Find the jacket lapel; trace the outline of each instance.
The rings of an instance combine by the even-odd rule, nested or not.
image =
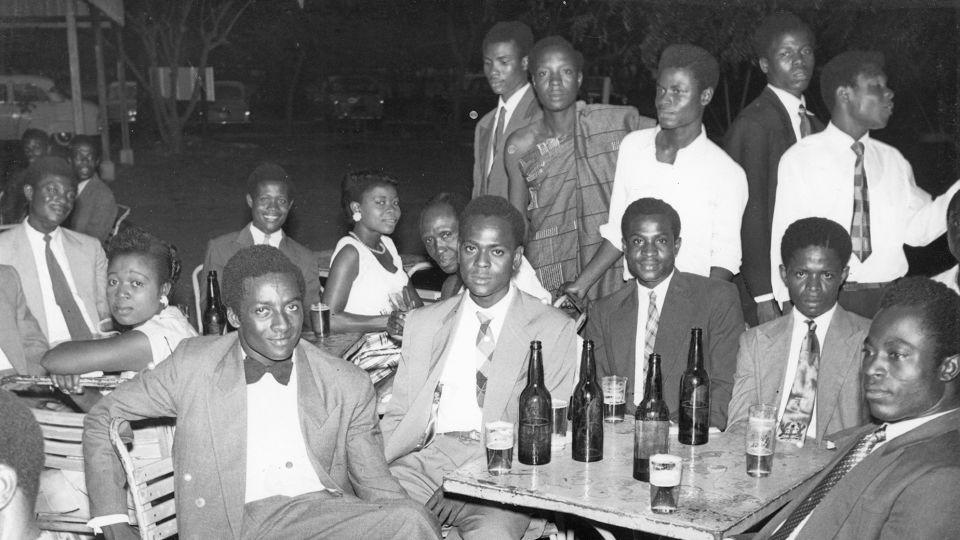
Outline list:
[[[343,492],[341,488],[328,472],[332,464],[321,459],[325,456],[334,456],[334,446],[339,443],[336,436],[328,436],[325,427],[331,412],[340,405],[327,402],[324,382],[320,376],[319,370],[312,366],[306,351],[302,345],[298,345],[295,354],[295,368],[297,375],[298,411],[301,429],[311,462],[320,482],[329,489]]]
[[[18,270],[24,295],[33,315],[37,320],[44,334],[48,336],[48,331],[42,294],[40,287],[38,269],[30,246],[30,242],[25,228],[29,226],[25,221],[20,224],[18,229],[7,234],[17,234],[20,238],[12,244],[13,252],[11,261],[19,261],[16,265],[24,270]],[[34,307],[39,308],[34,311]]]
[[[854,342],[857,335],[847,313],[838,304],[824,341],[818,374],[817,415],[817,423],[818,431],[822,433],[837,411],[839,400],[839,390],[849,383],[847,379],[857,374],[848,369],[847,358],[843,358],[836,353],[854,350],[858,346]]]
[[[245,492],[246,454],[246,388],[243,368],[238,351],[238,341],[234,341],[234,345],[228,347],[216,369],[219,373],[219,377],[209,395],[207,406],[210,424],[209,429],[213,443],[212,449],[220,476],[221,488],[228,514],[228,518],[235,537],[240,537],[242,527]]]
[[[781,399],[780,391],[783,387],[786,368],[789,362],[795,361],[791,356],[790,346],[792,335],[793,315],[789,314],[779,318],[765,331],[758,336],[759,354],[756,359],[757,363],[756,372],[762,374],[758,379],[757,397],[759,403],[770,403],[778,406]]]
[[[687,278],[682,272],[676,271],[668,287],[659,322],[655,346],[656,351],[670,350],[675,351],[682,351],[687,349],[683,345],[691,329],[683,322],[690,319],[689,315],[696,310]],[[662,364],[663,380],[674,378],[679,379],[686,367],[685,363],[682,358],[664,358]],[[709,343],[703,343],[705,350],[709,350]]]
[[[240,247],[237,249],[240,249],[252,246],[254,243],[253,237],[248,225],[238,232],[233,241]]]
[[[501,335],[497,337],[497,345],[493,355],[491,374],[488,380],[483,409],[483,423],[504,419],[514,419],[518,411],[511,414],[507,407],[517,382],[526,379],[522,371],[528,366],[530,341],[534,338],[529,331],[529,309],[524,305],[527,301],[522,294],[515,290],[515,296],[507,312],[507,316],[501,329]]]
[[[638,386],[642,389],[643,381],[634,381],[636,358],[636,335],[641,331],[638,327],[638,301],[637,294],[638,284],[636,279],[632,279],[623,289],[626,293],[620,304],[611,315],[611,333],[613,337],[611,341],[614,354],[612,361],[614,372],[627,376],[626,399],[627,403],[632,404],[635,390]]]
[[[780,119],[780,123],[783,140],[786,142],[786,148],[788,148],[797,142],[790,113],[786,109],[783,104],[773,91],[769,87],[765,87],[762,93],[762,95],[768,105],[774,109]]]

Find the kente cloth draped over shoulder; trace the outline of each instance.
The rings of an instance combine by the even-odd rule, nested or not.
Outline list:
[[[545,289],[555,294],[563,283],[574,280],[600,247],[604,239],[600,236],[599,228],[607,219],[616,163],[620,142],[630,131],[655,125],[653,120],[641,117],[634,107],[576,103],[577,113],[574,133],[542,141],[519,159],[519,166],[530,194],[530,202],[527,211],[530,227],[525,253]],[[622,261],[618,259],[588,291],[587,296],[591,301],[611,293],[623,286]]]

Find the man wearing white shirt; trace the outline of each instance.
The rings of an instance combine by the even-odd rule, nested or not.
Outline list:
[[[829,61],[821,75],[821,92],[831,111],[831,122],[822,132],[805,138],[787,150],[780,161],[776,201],[772,224],[770,261],[777,261],[775,249],[789,224],[803,217],[822,216],[839,223],[850,231],[853,249],[848,280],[841,291],[839,303],[849,310],[869,318],[875,314],[884,287],[891,281],[906,274],[909,266],[902,245],[925,246],[945,232],[947,203],[960,186],[957,182],[936,200],[916,185],[911,166],[896,149],[871,137],[870,130],[885,128],[893,110],[893,91],[886,86],[882,55],[874,52],[848,51]],[[789,299],[786,289],[779,280],[772,280],[774,295],[781,303]],[[776,275],[776,266],[771,263],[771,276]]]
[[[947,232],[948,246],[955,262],[960,262],[960,191],[952,196],[948,206],[947,215]],[[954,291],[960,293],[960,265],[955,264],[949,269],[933,277],[934,280],[945,284]]]

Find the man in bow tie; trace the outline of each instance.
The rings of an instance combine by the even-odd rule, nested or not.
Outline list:
[[[387,469],[376,413],[375,393],[365,372],[300,340],[304,309],[304,281],[300,270],[275,247],[259,245],[242,249],[227,262],[223,276],[223,295],[230,321],[239,331],[232,335],[185,340],[165,363],[118,388],[91,410],[85,423],[84,446],[85,469],[94,527],[103,529],[107,539],[137,537],[127,523],[123,473],[107,438],[111,417],[131,419],[175,417],[177,421],[173,458],[176,475],[177,519],[181,538],[437,538],[437,522],[409,498]]]

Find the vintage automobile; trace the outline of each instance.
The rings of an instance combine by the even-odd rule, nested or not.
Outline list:
[[[250,122],[250,109],[245,86],[240,81],[226,80],[219,80],[214,82],[214,100],[206,105],[206,120],[208,124],[241,124]]]
[[[57,89],[50,78],[30,75],[0,75],[0,140],[17,140],[27,128],[40,129],[51,134],[75,134],[72,103],[67,94]],[[98,118],[100,113],[99,108],[93,102],[82,100],[82,127],[81,134],[93,135],[99,132]]]
[[[372,77],[361,75],[340,75],[327,77],[320,89],[319,93],[314,92],[312,98],[314,102],[314,110],[322,119],[330,121],[366,121],[379,122],[383,117],[385,94],[381,84]]]

